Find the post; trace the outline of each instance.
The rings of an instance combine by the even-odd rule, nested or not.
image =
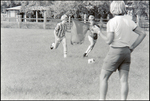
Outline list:
[[[24,14],[24,22],[26,22],[26,11]]]
[[[21,15],[18,15],[18,28],[21,28]]]
[[[138,13],[137,16],[137,25],[140,26],[140,19]]]
[[[86,23],[86,14],[84,14],[84,23]]]
[[[44,19],[43,28],[46,29],[46,20],[47,22],[46,17],[46,10],[44,10]]]
[[[70,17],[69,15],[69,28],[71,28],[71,24]]]
[[[101,26],[99,27],[103,27],[103,18],[101,16],[100,20]]]
[[[38,22],[38,13],[36,9],[36,22]]]
[[[109,14],[107,14],[107,20],[109,20],[110,16],[109,18]]]
[[[15,11],[15,21],[18,22],[17,11]]]
[[[8,11],[6,11],[6,13],[7,17],[6,15],[7,19],[6,19],[8,22]]]
[[[8,20],[10,23],[10,11],[8,11]]]
[[[132,11],[131,9],[130,14],[133,21],[133,10]]]

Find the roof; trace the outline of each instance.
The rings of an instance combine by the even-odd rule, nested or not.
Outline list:
[[[32,6],[27,9],[34,10],[48,10],[48,7],[40,6]],[[21,10],[21,6],[15,6],[17,7],[8,8],[5,10]]]
[[[132,5],[128,6],[130,5],[125,5],[125,7],[132,8],[133,8]]]
[[[29,8],[29,9],[34,10],[48,10],[48,8],[43,6],[32,6],[30,7]]]
[[[21,6],[15,6],[17,7],[8,8],[5,10],[21,10]]]

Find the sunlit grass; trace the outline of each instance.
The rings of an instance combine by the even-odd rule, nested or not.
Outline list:
[[[33,29],[7,29],[1,28],[1,95],[2,99],[99,99],[99,78],[100,72],[104,57],[107,53],[109,48],[103,40],[99,38],[93,50],[86,59],[82,57],[89,44],[87,37],[86,37],[85,41],[82,45],[78,45],[72,46],[70,43],[70,33],[67,33],[68,56],[65,60],[63,57],[63,48],[61,43],[57,50],[50,50],[49,47],[54,40],[53,30]],[[128,99],[148,99],[149,95],[148,91],[149,87],[148,78],[149,80],[149,41],[148,36],[149,38],[149,34],[147,31],[147,36],[141,44],[132,54],[132,60],[129,78],[130,90]],[[115,72],[111,77],[109,81],[109,86],[107,99],[120,99],[120,89],[118,72]],[[88,64],[87,60],[90,58],[94,58],[97,62],[94,64]]]

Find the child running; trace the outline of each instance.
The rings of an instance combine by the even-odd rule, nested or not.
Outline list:
[[[57,48],[61,42],[61,40],[63,45],[64,51],[64,58],[68,57],[67,56],[67,45],[65,33],[67,30],[67,24],[66,26],[67,19],[67,15],[62,15],[61,18],[62,22],[58,23],[56,27],[55,28],[54,33],[55,39],[55,43],[52,43],[51,47],[50,45],[50,49],[57,49]]]
[[[92,50],[93,49],[98,38],[98,31],[100,30],[98,25],[96,25],[94,16],[92,15],[89,16],[89,21],[90,23],[89,28],[90,34],[88,36],[89,42],[90,40],[90,45],[89,46],[83,55],[83,57],[87,57],[88,55]]]
[[[142,41],[145,38],[146,34],[141,31],[142,29],[137,26],[134,21],[133,21],[128,17],[124,16],[126,9],[124,1],[113,1],[110,6],[110,12],[115,16],[107,22],[107,36],[103,35],[101,31],[100,30],[100,35],[106,42],[109,46],[110,46],[109,51],[104,60],[100,76],[100,100],[105,100],[106,98],[107,91],[108,87],[108,80],[112,73],[116,71],[118,68],[119,73],[121,88],[121,100],[126,100],[128,95],[129,86],[128,85],[128,78],[131,60],[131,53]],[[139,35],[138,37],[132,45],[130,45],[131,35],[132,31]]]

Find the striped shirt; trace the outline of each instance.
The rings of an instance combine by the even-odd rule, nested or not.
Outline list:
[[[58,23],[56,27],[55,28],[56,35],[60,38],[64,37],[65,35],[66,30],[67,32],[67,25],[66,24]]]

